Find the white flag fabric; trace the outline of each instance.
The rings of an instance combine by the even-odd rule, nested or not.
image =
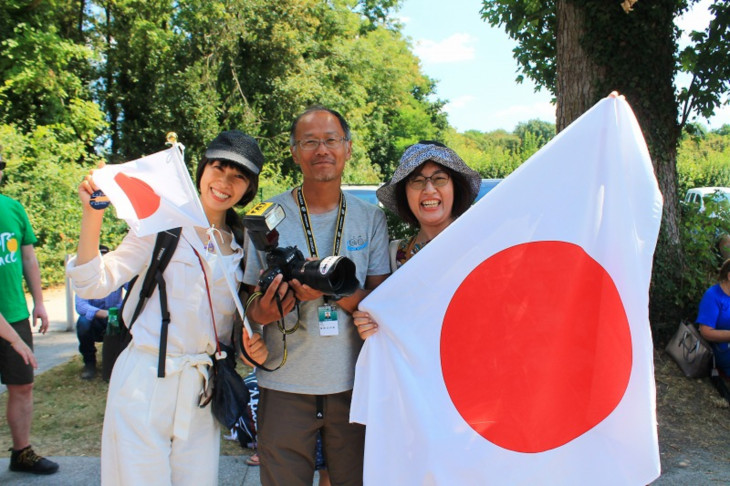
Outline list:
[[[125,220],[130,227],[137,235],[142,236],[181,226],[198,226],[207,228],[209,225],[193,183],[181,157],[180,149],[176,145],[168,149],[126,163],[115,165],[108,165],[93,172],[93,181],[104,192],[116,209],[117,217]]]
[[[621,96],[604,98],[550,142],[398,270],[359,305],[379,323],[379,331],[366,341],[357,364],[350,420],[366,424],[365,485],[566,485],[646,485],[660,475],[653,370],[653,349],[648,316],[648,294],[653,256],[661,220],[662,202],[646,145],[628,103]]]

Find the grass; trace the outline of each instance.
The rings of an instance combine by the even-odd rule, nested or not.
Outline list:
[[[99,372],[96,379],[88,381],[81,380],[80,373],[83,365],[80,354],[66,363],[35,377],[34,408],[31,435],[31,444],[38,453],[47,456],[100,456],[101,436],[108,384],[102,380]],[[11,446],[10,433],[5,415],[8,395],[6,391],[0,397],[0,437],[5,438],[7,444],[6,449]],[[236,442],[223,439],[221,433],[221,455],[247,455],[253,452],[249,449],[244,449]],[[101,357],[101,348],[97,354]]]

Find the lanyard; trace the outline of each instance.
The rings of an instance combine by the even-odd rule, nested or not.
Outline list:
[[[306,202],[303,195],[302,186],[299,186],[296,191],[298,202],[300,209],[300,216],[305,234],[307,238],[310,254],[313,258],[318,258],[317,248],[308,213]],[[346,203],[344,195],[340,190],[339,216],[338,216],[332,255],[334,256],[338,255],[340,247],[346,212]]]

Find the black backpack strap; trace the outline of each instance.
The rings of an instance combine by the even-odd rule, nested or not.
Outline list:
[[[164,231],[158,233],[149,267],[146,274],[139,293],[139,299],[128,327],[130,331],[134,323],[143,309],[147,299],[152,295],[155,287],[158,283],[157,273],[163,273],[171,258],[178,243],[182,228],[175,228],[170,230]]]
[[[167,302],[166,285],[164,280],[163,273],[170,261],[179,241],[182,228],[176,228],[165,231],[158,232],[150,263],[139,293],[139,299],[128,327],[129,331],[141,313],[147,300],[152,294],[155,287],[159,288],[161,316],[161,326],[158,365],[158,377],[165,377],[165,363],[168,329],[170,318]]]
[[[165,374],[165,365],[168,328],[170,321],[170,316],[167,304],[166,284],[161,271],[156,271],[157,278],[156,280],[158,285],[159,291],[161,315],[162,322],[161,323],[160,338],[158,362],[158,377],[164,378]]]

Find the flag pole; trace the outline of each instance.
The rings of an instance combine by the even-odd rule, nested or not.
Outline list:
[[[244,307],[235,288],[235,284],[232,279],[231,275],[224,269],[223,273],[228,287],[237,308],[244,322],[244,326],[249,335],[252,336],[252,330],[248,321],[245,317]],[[166,145],[178,148],[184,161],[184,145],[178,142],[178,138],[176,132],[168,132],[166,135]],[[223,258],[215,237],[213,228],[208,228],[207,232],[213,243],[213,245],[218,256],[217,262],[222,262]]]

